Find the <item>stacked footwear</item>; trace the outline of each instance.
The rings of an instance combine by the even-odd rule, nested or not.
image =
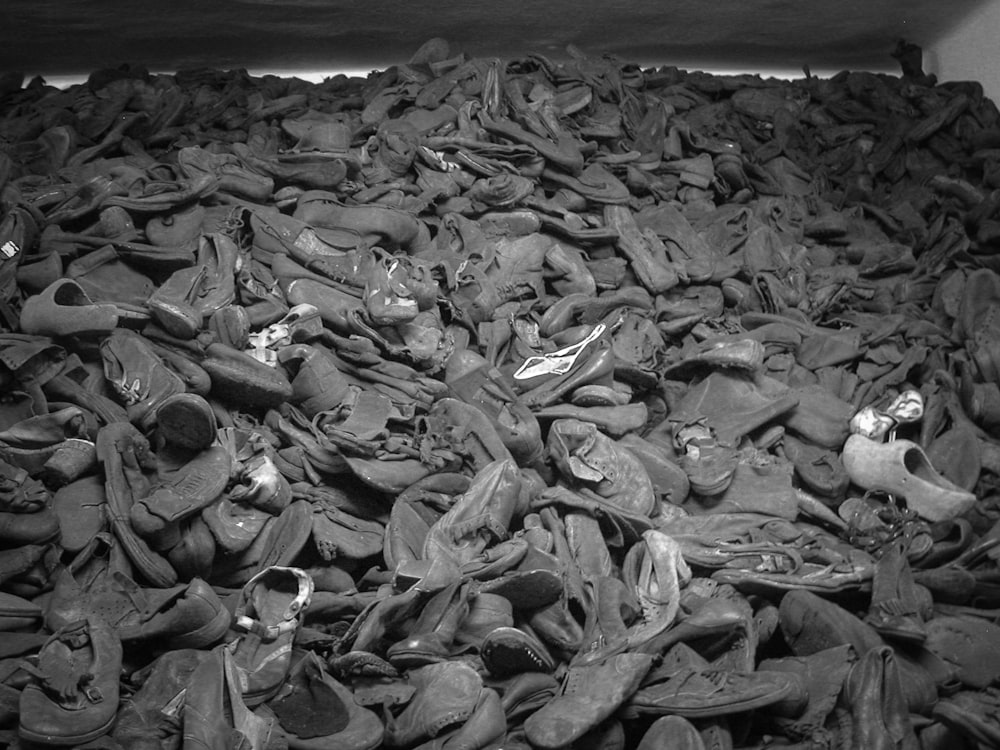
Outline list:
[[[610,59],[474,59],[437,38],[388,71],[319,83],[199,69],[158,76],[133,66],[99,71],[65,92],[36,79],[0,94],[0,637],[0,742],[13,746],[343,748],[782,747],[971,747],[998,743],[1000,560],[1000,113],[975,82],[939,84],[920,70],[920,49],[901,43],[902,76],[855,72],[789,81],[640,67]]]

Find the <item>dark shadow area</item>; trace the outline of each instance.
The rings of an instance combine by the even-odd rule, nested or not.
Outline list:
[[[894,69],[888,55],[898,37],[928,47],[986,0],[891,0],[832,2],[825,0],[721,0],[709,3],[692,0],[616,0],[581,4],[578,0],[552,0],[544,4],[493,3],[476,0],[462,3],[325,0],[229,0],[211,5],[198,0],[152,0],[71,2],[67,0],[6,0],[0,13],[0,68],[49,75],[86,73],[94,69],[133,62],[158,72],[197,67],[303,70],[378,69],[403,61],[427,39],[438,35],[452,41],[454,50],[477,56],[515,57],[532,53],[565,59],[567,45],[574,45],[590,55],[609,54],[646,65],[727,66],[744,70],[819,68]]]

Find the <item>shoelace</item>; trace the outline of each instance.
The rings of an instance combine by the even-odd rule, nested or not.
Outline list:
[[[141,380],[137,378],[129,384],[127,376],[123,374],[121,380],[114,382],[127,405],[133,405],[143,400],[148,393],[143,392]]]
[[[915,512],[909,509],[901,508],[893,503],[884,503],[874,513],[877,519],[882,522],[883,526],[861,527],[860,523],[867,514],[860,509],[850,518],[844,538],[852,545],[877,556],[885,546],[902,537],[907,541],[907,546],[913,537],[927,529],[926,524],[920,520]],[[867,499],[872,493],[868,492],[863,498]]]

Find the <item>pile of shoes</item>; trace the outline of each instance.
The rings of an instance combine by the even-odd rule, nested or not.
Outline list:
[[[321,82],[200,69],[156,75],[134,66],[99,71],[63,91],[19,75],[0,76],[0,743],[17,748],[54,745],[109,749],[457,748],[967,748],[1000,746],[1000,114],[976,82],[940,83],[922,72],[920,48],[899,43],[900,76],[859,72],[790,81],[642,67],[609,58],[472,59],[436,38],[387,71]]]

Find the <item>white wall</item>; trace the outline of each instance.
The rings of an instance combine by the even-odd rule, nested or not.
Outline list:
[[[987,96],[1000,104],[1000,2],[996,0],[986,0],[955,27],[941,37],[929,50],[925,50],[925,72],[936,74],[941,82],[947,81],[974,80],[981,83]]]

